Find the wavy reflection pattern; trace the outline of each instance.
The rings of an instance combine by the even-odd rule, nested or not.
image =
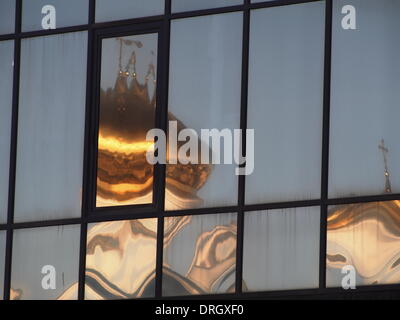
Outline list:
[[[148,34],[117,38],[103,39],[102,74],[100,96],[100,103],[97,170],[97,184],[96,207],[103,207],[144,204],[151,204],[153,200],[153,179],[154,167],[146,160],[146,152],[154,149],[154,143],[146,140],[147,132],[155,127],[157,56],[157,34]],[[166,169],[166,210],[196,207],[204,201],[197,196],[198,190],[202,188],[212,171],[212,165],[192,164],[183,165],[179,163],[175,165],[168,165]],[[168,120],[177,122],[177,132],[187,127],[171,113],[168,113]],[[179,141],[178,148],[186,142]],[[166,158],[171,159],[169,153]]]
[[[163,296],[174,296],[230,292],[234,292],[235,284],[236,246],[237,233],[236,214],[218,214],[195,216],[171,217],[165,219],[164,233]]]
[[[327,249],[327,286],[341,286],[342,277],[341,270],[344,265],[352,265],[356,271],[356,285],[399,283],[400,280],[400,201],[394,201],[352,204],[330,208],[328,216]]]
[[[87,243],[86,266],[86,277],[85,298],[90,300],[99,299],[121,299],[141,297],[150,297],[154,296],[154,284],[156,260],[157,236],[156,237],[157,225],[157,219],[152,219],[130,220],[106,222],[92,224],[88,233]]]
[[[98,148],[97,195],[97,207],[136,204],[152,203],[153,175],[153,166],[146,161],[146,152],[154,143],[146,141],[146,135],[149,130],[155,127],[156,87],[157,33],[119,38],[104,39],[102,45],[103,52],[101,78]]]

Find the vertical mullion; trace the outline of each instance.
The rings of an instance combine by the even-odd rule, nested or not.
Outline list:
[[[20,74],[20,64],[21,42],[20,34],[21,30],[22,0],[16,0],[15,23],[15,31],[16,35],[14,43],[14,58],[13,83],[12,106],[12,116],[10,152],[9,181],[8,207],[7,220],[7,233],[6,248],[5,263],[4,286],[4,300],[10,300],[11,278],[12,251],[13,235],[14,210],[15,194],[16,160],[17,154],[18,117],[19,92]]]
[[[86,256],[87,228],[87,220],[88,212],[90,209],[90,200],[93,198],[91,194],[93,190],[91,181],[92,177],[90,168],[91,160],[91,133],[90,135],[92,123],[91,119],[92,101],[91,97],[94,76],[93,67],[94,62],[93,60],[94,52],[93,48],[94,44],[94,30],[92,27],[95,22],[95,0],[89,0],[88,34],[87,39],[88,39],[87,58],[87,69],[86,92],[85,130],[84,142],[83,179],[82,206],[82,213],[80,240],[79,267],[78,298],[78,300],[84,300],[85,292],[85,278]]]
[[[325,12],[325,41],[324,74],[324,86],[323,109],[323,126],[322,149],[321,189],[321,205],[320,238],[320,254],[319,285],[320,289],[326,288],[326,263],[327,221],[327,213],[328,207],[327,203],[328,197],[329,160],[329,146],[330,124],[330,111],[331,77],[331,62],[332,40],[332,17],[333,5],[332,0],[325,0],[326,7]]]
[[[159,83],[161,84],[159,93],[158,94],[158,111],[160,114],[156,116],[159,120],[158,127],[166,132],[167,132],[168,122],[168,100],[169,78],[169,67],[170,45],[171,13],[171,0],[165,0],[165,8],[164,17],[161,29],[161,36],[159,41],[161,41],[160,60],[161,61],[160,68],[161,81]],[[156,203],[158,215],[157,234],[157,247],[155,285],[155,297],[158,298],[162,297],[162,280],[163,258],[164,225],[165,195],[165,186],[166,164],[160,165],[160,163],[158,166],[159,173],[158,178],[158,192],[157,203]]]
[[[247,118],[248,94],[249,51],[250,25],[250,0],[245,0],[245,7],[243,13],[243,24],[242,47],[242,68],[241,93],[240,129],[242,130],[242,147],[241,145],[242,154],[246,155],[246,140]],[[238,204],[239,208],[237,220],[237,241],[236,264],[236,273],[235,288],[236,294],[242,294],[243,255],[244,211],[245,201],[245,175],[239,175]]]

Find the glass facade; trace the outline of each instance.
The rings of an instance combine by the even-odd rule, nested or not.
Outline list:
[[[399,290],[400,149],[396,139],[398,135],[400,67],[397,57],[400,5],[397,0],[327,0],[316,1],[236,0],[61,1],[2,0],[0,10],[0,299],[65,299],[94,300],[208,296],[244,298],[249,297],[309,296],[347,294],[346,286],[364,287],[362,291]]]

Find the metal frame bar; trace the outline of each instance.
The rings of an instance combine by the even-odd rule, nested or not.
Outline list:
[[[53,30],[42,30],[21,32],[22,0],[16,0],[15,25],[15,34],[0,35],[0,41],[14,40],[14,59],[10,156],[8,210],[6,224],[0,224],[0,230],[7,231],[4,284],[4,299],[10,299],[13,231],[18,229],[77,224],[81,226],[80,241],[78,299],[83,301],[85,294],[85,272],[87,231],[89,223],[146,218],[158,218],[155,298],[162,298],[163,241],[164,225],[164,218],[173,216],[214,214],[219,213],[237,213],[237,241],[235,287],[235,293],[197,296],[170,297],[166,299],[226,299],[305,298],[319,297],[332,298],[392,293],[400,295],[400,284],[360,286],[357,291],[346,292],[339,288],[326,288],[326,246],[327,212],[329,205],[335,205],[368,202],[400,200],[400,194],[390,194],[332,199],[328,199],[329,141],[331,75],[333,0],[325,0],[325,42],[323,101],[322,156],[321,163],[321,195],[320,199],[246,205],[245,200],[245,175],[238,178],[238,204],[234,206],[168,211],[164,211],[165,165],[156,165],[154,172],[154,203],[150,206],[132,206],[112,208],[94,209],[96,177],[93,163],[97,163],[97,94],[101,55],[99,43],[99,35],[115,36],[122,30],[140,30],[149,25],[154,32],[154,25],[159,34],[158,57],[156,127],[166,130],[168,122],[168,99],[170,38],[171,22],[176,19],[180,19],[233,12],[243,12],[243,18],[241,97],[240,128],[244,131],[247,127],[247,118],[250,28],[251,10],[272,7],[320,1],[324,0],[280,0],[256,3],[246,0],[240,5],[209,9],[175,13],[171,13],[171,0],[165,0],[165,11],[163,15],[99,23],[95,23],[95,0],[89,0],[89,11],[88,24],[61,28]],[[21,39],[79,31],[88,31],[86,108],[83,174],[82,216],[78,218],[18,223],[14,223],[15,182],[16,170],[21,43]],[[319,206],[321,210],[320,235],[319,287],[314,289],[259,292],[242,292],[244,216],[246,212],[284,208],[306,207],[307,206]],[[242,151],[246,151],[246,135],[242,135]]]

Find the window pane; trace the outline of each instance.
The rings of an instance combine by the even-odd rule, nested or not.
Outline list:
[[[362,285],[400,283],[400,255],[399,251],[400,243],[400,201],[394,201],[354,204],[330,207],[328,215],[327,248],[327,266],[326,281],[328,287],[341,287],[343,278],[342,267],[347,266],[354,267],[356,274],[356,286]]]
[[[55,24],[55,28],[86,24],[88,23],[88,8],[89,4],[88,0],[67,0],[69,1],[61,0],[23,0],[22,17],[22,31],[29,31],[45,29],[49,29],[49,26],[54,17]]]
[[[100,117],[98,147],[97,202],[97,207],[152,203],[153,187],[153,166],[146,160],[146,152],[154,143],[146,141],[146,133],[155,127],[157,56],[157,34],[148,34],[106,39],[102,41],[102,59],[100,105]]]
[[[196,10],[214,8],[221,7],[237,5],[243,4],[243,0],[204,0],[200,1],[196,0],[172,0],[172,12],[173,12]]]
[[[163,291],[163,296],[175,296],[220,293],[235,292],[236,249],[237,229],[237,215],[233,213],[228,214],[198,215],[165,218],[164,234]]]
[[[0,42],[0,119],[0,181],[2,182],[0,185],[0,223],[5,223],[7,219],[8,197],[9,166],[10,152],[11,115],[12,104],[13,76],[14,45],[13,41],[6,41],[4,42]]]
[[[107,0],[96,0],[96,22],[104,22],[114,20],[119,20],[150,16],[156,15],[160,15],[164,13],[164,0],[116,0],[111,1]]]
[[[249,212],[245,214],[243,266],[243,287],[245,291],[256,291],[313,288],[318,287],[319,283],[319,261],[320,211],[319,207],[307,207],[303,208],[284,209],[255,212]]]
[[[86,73],[87,49],[87,34],[83,32],[28,39],[22,40],[21,65],[21,74],[17,157],[16,184],[15,218],[16,222],[27,221],[79,217],[81,210],[81,197],[83,149],[85,113]]]
[[[157,219],[142,219],[138,220],[115,221],[92,224],[89,225],[87,244],[86,269],[86,279],[85,298],[90,300],[105,299],[123,299],[141,297],[154,297],[155,291],[155,276],[157,241]]]
[[[0,299],[1,301],[4,297],[3,292],[4,294],[4,279],[5,265],[5,261],[6,241],[6,231],[0,231]]]
[[[12,263],[11,290],[10,294],[12,300],[28,300],[77,299],[78,270],[80,234],[80,230],[79,226],[61,226],[59,227],[52,227],[18,230],[14,231]]]
[[[254,10],[251,17],[249,83],[248,118],[247,128],[255,130],[255,155],[254,172],[246,178],[246,204],[311,199],[319,198],[320,191],[323,91],[324,57],[324,2],[311,3]]]
[[[400,115],[400,63],[398,56],[400,45],[398,39],[400,2],[395,0],[354,0],[351,4],[357,8],[357,30],[344,30],[341,25],[342,16],[341,9],[347,3],[343,1],[334,1],[334,10],[332,68],[331,118],[329,197],[356,196],[400,192],[400,149],[399,141],[400,129],[398,122]]]
[[[13,33],[15,30],[15,0],[3,0],[1,1],[0,2],[0,34],[4,34]]]
[[[242,47],[242,13],[231,13],[172,21],[169,93],[169,104],[170,120],[178,119],[178,132],[184,128],[194,129],[199,137],[202,129],[231,129],[240,128],[241,57]],[[167,165],[166,192],[166,199],[165,206],[167,210],[188,208],[233,205],[237,203],[237,178],[234,164],[199,165],[193,164],[184,165],[180,164],[174,165]],[[221,181],[230,188],[221,188]],[[200,142],[209,145],[206,141]]]

